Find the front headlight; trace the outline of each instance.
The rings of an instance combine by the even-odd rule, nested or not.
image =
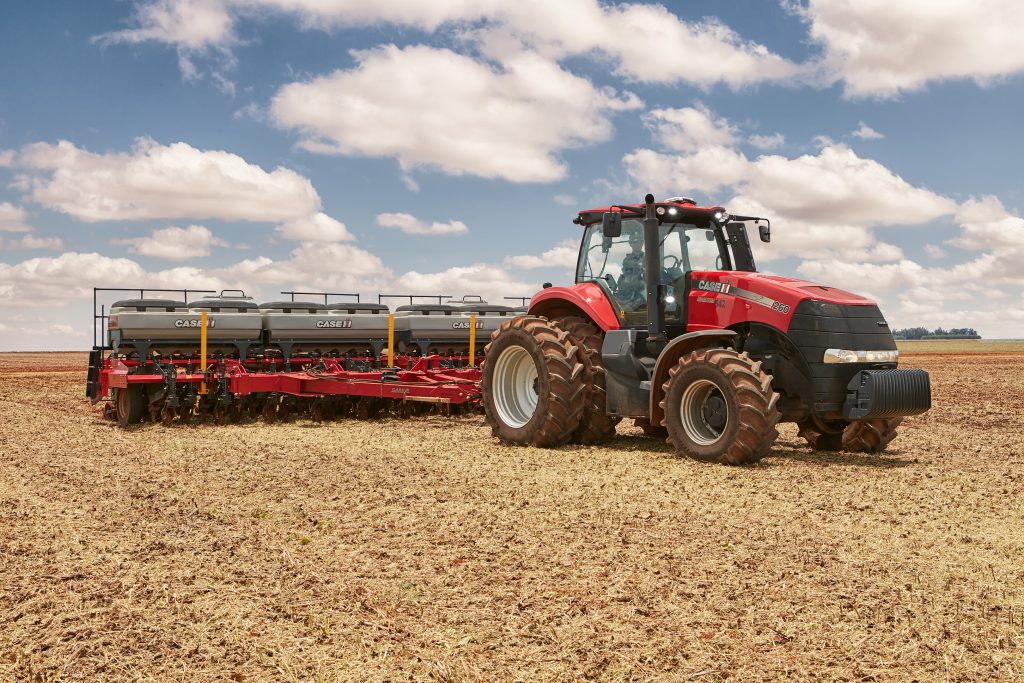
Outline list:
[[[824,352],[823,363],[897,363],[899,356],[898,350],[860,350],[828,349]]]

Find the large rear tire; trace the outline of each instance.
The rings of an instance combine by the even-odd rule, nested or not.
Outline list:
[[[586,396],[585,405],[579,426],[570,439],[575,443],[590,445],[604,443],[612,439],[616,433],[616,426],[621,419],[607,414],[606,376],[601,353],[603,334],[600,328],[587,319],[573,316],[558,319],[557,322],[562,329],[569,333],[571,339],[580,349],[579,357],[584,367],[586,378]]]
[[[142,385],[129,385],[125,388],[116,389],[116,394],[114,399],[117,421],[122,427],[139,423],[142,419],[145,407],[145,397]]]
[[[493,334],[491,342],[486,348],[481,387],[486,421],[491,426],[493,435],[508,444],[554,447],[568,443],[579,426],[584,407],[586,375],[578,347],[558,324],[540,317],[522,316],[504,322]]]
[[[843,433],[843,450],[850,452],[879,453],[885,450],[889,443],[896,438],[898,425],[902,422],[903,417],[859,420],[850,424]]]
[[[761,363],[731,349],[713,348],[694,351],[680,359],[663,386],[664,398],[661,404],[665,417],[663,424],[668,429],[668,439],[678,453],[701,461],[737,465],[756,462],[764,456],[779,435],[775,428],[781,417],[776,407],[779,396],[771,387],[772,378],[761,369]]]

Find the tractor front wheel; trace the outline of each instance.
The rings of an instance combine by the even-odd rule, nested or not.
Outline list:
[[[731,349],[714,348],[693,351],[679,360],[664,385],[664,399],[661,404],[665,417],[663,424],[667,429],[669,441],[679,454],[703,461],[737,465],[756,462],[764,456],[779,435],[775,428],[781,417],[776,406],[779,396],[771,387],[772,378],[761,369],[761,363]]]
[[[902,422],[902,417],[888,418],[883,418],[859,420],[850,424],[843,433],[843,450],[850,452],[879,453],[885,450],[889,443],[896,438],[898,425]]]
[[[584,366],[579,357],[579,348],[557,323],[536,316],[522,316],[506,321],[493,333],[491,342],[486,348],[481,387],[486,419],[495,437],[508,444],[554,447],[567,443],[579,426],[585,403],[586,378]]]

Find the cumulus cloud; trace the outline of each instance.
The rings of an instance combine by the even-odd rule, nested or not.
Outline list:
[[[1024,258],[1024,218],[1009,213],[999,199],[993,196],[987,196],[980,199],[969,199],[958,210],[957,219],[961,226],[961,235],[955,239],[949,240],[947,244],[971,250],[1020,250]]]
[[[5,232],[28,232],[32,230],[31,226],[26,222],[27,218],[27,214],[24,208],[8,202],[0,202],[0,231]]]
[[[398,47],[392,45],[353,53],[358,66],[307,81],[286,85],[274,96],[270,112],[279,127],[300,131],[304,148],[313,152],[397,158],[403,171],[426,166],[455,175],[469,174],[518,182],[559,180],[566,174],[566,165],[557,156],[562,150],[608,139],[613,134],[609,114],[640,107],[639,99],[629,93],[621,97],[609,89],[601,89],[534,54],[522,54],[496,68],[448,50],[424,46]]]
[[[831,80],[841,80],[849,97],[889,97],[923,88],[928,82],[952,79],[971,79],[983,85],[996,79],[1024,71],[1024,47],[1019,38],[1019,27],[1024,24],[1024,4],[1010,0],[950,0],[940,3],[892,2],[888,0],[809,0],[808,4],[797,9],[808,22],[811,39],[822,47],[824,69]]]
[[[885,136],[881,133],[875,130],[862,121],[861,121],[857,130],[850,133],[850,136],[865,140],[874,139],[883,139]]]
[[[520,269],[557,268],[574,270],[576,265],[579,252],[579,244],[571,240],[564,240],[539,255],[519,255],[506,257],[503,263],[507,266]]]
[[[174,261],[183,261],[208,256],[212,247],[227,247],[228,243],[216,237],[206,226],[191,225],[184,228],[176,226],[155,230],[149,235],[144,237],[113,240],[115,244],[127,244],[131,252],[141,255]]]
[[[785,136],[781,133],[777,133],[770,135],[751,135],[748,139],[749,144],[761,150],[769,150],[778,148],[785,144]]]
[[[63,248],[64,244],[62,239],[57,237],[40,237],[30,234],[25,234],[17,238],[6,238],[0,237],[0,249],[9,250],[42,250],[55,251]]]
[[[676,109],[655,109],[644,115],[643,120],[654,132],[656,138],[662,146],[675,151],[690,152],[709,146],[732,146],[736,140],[737,128],[724,118],[715,116],[705,105],[699,104],[695,107],[688,107]]]
[[[13,185],[25,193],[28,199],[86,222],[156,219],[206,219],[278,223],[277,232],[284,238],[300,241],[345,241],[355,239],[342,222],[320,211],[321,198],[307,177],[281,166],[269,172],[228,151],[201,150],[182,142],[164,145],[147,138],[139,138],[130,152],[94,153],[62,140],[56,144],[38,143],[27,145],[11,157],[11,165],[20,171]],[[165,245],[182,239],[183,250],[165,249],[153,236],[132,240],[137,254],[182,259],[209,254],[209,246],[219,246],[204,226],[184,228],[168,228],[183,234],[159,231]],[[0,206],[0,230],[27,230],[24,209],[3,202]]]
[[[311,182],[303,176],[289,169],[279,167],[269,172],[237,155],[224,151],[203,151],[182,142],[164,145],[147,138],[139,138],[130,153],[93,153],[62,140],[56,144],[36,143],[22,148],[13,163],[24,172],[17,181],[33,201],[84,221],[193,218],[270,222],[285,221],[307,216],[319,210],[321,201]]]
[[[877,241],[872,228],[884,225],[919,225],[956,212],[955,202],[926,188],[914,186],[875,160],[860,157],[849,147],[824,138],[818,153],[791,157],[769,153],[751,159],[735,147],[739,139],[732,124],[707,110],[695,110],[691,117],[700,123],[690,127],[704,130],[709,137],[719,134],[732,145],[695,145],[697,151],[674,153],[641,148],[625,155],[623,162],[634,194],[652,192],[658,196],[687,195],[696,191],[719,197],[730,190],[733,197],[722,203],[735,214],[765,216],[776,222],[772,245],[766,249],[757,243],[754,248],[759,259],[766,261],[794,255],[812,259],[827,259],[841,254],[849,259],[868,262],[883,262],[901,259],[904,253],[897,246]],[[690,146],[675,144],[678,140],[655,124],[653,137],[668,149]]]
[[[416,271],[410,271],[403,274],[394,281],[394,287],[403,292],[415,294],[440,295],[479,295],[489,302],[503,303],[503,296],[531,296],[540,288],[537,284],[523,281],[499,265],[482,263],[468,266],[453,267],[439,272],[423,273]]]
[[[197,77],[193,56],[213,54],[230,61],[232,47],[237,44],[236,23],[241,19],[280,15],[292,16],[304,28],[328,29],[345,26],[389,25],[411,27],[431,32],[447,24],[467,41],[500,61],[524,49],[540,52],[556,60],[582,54],[613,61],[617,73],[627,79],[646,82],[686,82],[708,87],[720,82],[736,88],[759,82],[797,77],[801,68],[757,43],[747,40],[715,18],[689,23],[659,4],[638,3],[607,5],[595,0],[522,0],[513,3],[500,0],[437,0],[430,2],[339,0],[320,2],[313,0],[143,0],[137,4],[131,27],[99,37],[103,42],[160,42],[177,47],[182,73],[189,78]],[[622,36],[642,33],[646,40],[624,40]],[[650,43],[660,46],[656,51],[649,50]]]
[[[301,241],[330,242],[350,241],[355,239],[344,224],[322,212],[317,213],[288,221],[277,228],[279,234],[286,238]]]
[[[377,215],[376,220],[377,224],[384,227],[397,229],[407,234],[420,235],[445,235],[465,233],[469,231],[465,223],[455,220],[444,223],[437,222],[427,223],[408,213],[382,213]]]

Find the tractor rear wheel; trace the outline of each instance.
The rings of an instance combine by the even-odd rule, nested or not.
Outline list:
[[[493,435],[508,444],[554,447],[567,443],[579,427],[584,405],[586,375],[578,347],[557,323],[536,316],[520,316],[504,322],[494,333],[486,349],[481,386],[486,422],[491,426]]]
[[[575,443],[590,445],[607,442],[615,436],[616,426],[621,418],[612,416],[607,413],[606,379],[601,352],[603,334],[601,329],[585,318],[573,316],[557,319],[559,326],[569,334],[571,339],[580,349],[580,359],[584,367],[587,388],[585,405],[579,426],[570,439]]]
[[[898,425],[902,422],[902,417],[888,418],[883,418],[859,420],[850,424],[843,433],[842,445],[844,450],[850,452],[880,453],[885,450],[889,443],[896,438]]]
[[[122,427],[141,422],[145,406],[145,398],[142,385],[128,385],[127,387],[116,389],[115,402],[117,421]]]
[[[763,457],[778,436],[776,427],[781,417],[776,407],[779,396],[771,387],[772,378],[761,369],[761,363],[731,349],[712,348],[694,351],[680,359],[663,386],[664,398],[661,404],[665,417],[663,424],[668,429],[668,440],[676,449],[677,453],[703,461],[737,465],[756,462]]]

